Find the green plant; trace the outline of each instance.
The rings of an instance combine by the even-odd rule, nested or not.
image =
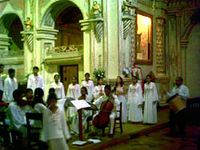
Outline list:
[[[105,78],[105,70],[101,68],[97,69],[95,67],[93,74],[96,79],[101,79]]]

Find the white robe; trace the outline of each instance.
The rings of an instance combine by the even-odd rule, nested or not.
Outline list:
[[[19,106],[15,103],[17,102],[11,102],[8,107],[7,113],[9,121],[10,121],[10,126],[11,128],[20,132],[23,133],[24,138],[26,135],[26,130],[27,130],[25,126],[26,124],[26,120],[25,111],[23,111],[23,109]]]
[[[84,81],[86,80],[82,81],[82,88],[83,86],[87,88],[88,96],[92,99],[93,98],[94,84],[92,80],[86,81]]]
[[[68,86],[67,97],[71,97],[75,99],[78,99],[80,96],[81,95],[80,90],[80,85],[78,84],[72,85],[74,84],[71,84]]]
[[[141,104],[143,103],[142,89],[140,84],[138,83],[137,82],[134,86],[133,84],[129,85],[128,94],[128,103],[127,101],[128,107],[128,120],[134,122],[139,122],[143,121],[143,117]]]
[[[99,85],[94,87],[93,96],[96,100],[98,98],[101,96],[98,94],[103,93],[104,93],[104,89],[105,85]]]
[[[66,123],[64,115],[64,112],[62,111],[58,108],[55,113],[48,109],[45,110],[43,114],[43,130],[44,134],[41,136],[41,140],[43,141],[47,141],[50,149],[68,150],[68,146],[65,140],[70,138],[70,135],[67,124]]]
[[[143,122],[145,123],[149,123],[152,124],[157,123],[157,103],[159,100],[157,91],[155,83],[151,82],[149,84],[145,83],[144,88],[144,99],[145,103],[144,110],[144,118]]]
[[[126,99],[124,95],[121,94],[117,96],[119,101],[122,103],[122,121],[123,123],[127,122],[127,118],[128,120],[127,115],[127,104]],[[116,89],[116,93],[118,90],[118,92],[123,93],[124,91],[123,87],[117,87]],[[119,108],[118,109],[119,111]]]
[[[44,82],[42,76],[38,75],[39,76],[34,76],[32,73],[28,78],[27,84],[27,88],[31,88],[33,91],[34,92],[36,88],[40,88],[44,90]]]
[[[70,129],[75,132],[77,133],[79,132],[78,125],[78,118],[77,111],[75,107],[71,106],[72,107],[68,107],[67,110],[67,119],[69,120],[70,124]],[[71,84],[68,86],[67,97],[71,97],[75,99],[76,100],[80,97],[81,93],[80,92],[80,85],[78,84],[72,85],[74,84]]]
[[[10,77],[7,77],[4,82],[4,93],[3,100],[6,102],[10,102],[14,100],[13,95],[13,93],[18,87],[17,79],[15,78],[11,79]]]
[[[50,84],[52,85],[50,87],[55,89],[55,93],[56,93],[58,99],[64,99],[65,97],[65,93],[63,83],[59,81],[58,83],[54,82]]]

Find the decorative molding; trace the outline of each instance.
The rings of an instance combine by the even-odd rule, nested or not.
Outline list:
[[[132,26],[133,20],[133,16],[129,15],[125,15],[122,17],[123,25],[123,38],[126,39],[128,34],[129,34]]]
[[[22,42],[23,40],[26,44],[27,42],[27,46],[31,53],[33,50],[33,32],[27,31],[22,31],[21,33],[23,37]]]
[[[97,40],[97,42],[100,42],[102,38],[103,34],[103,18],[99,17],[99,18],[84,20],[80,20],[79,22],[81,25],[82,26],[81,30],[84,31],[90,31],[92,28],[91,27],[93,23],[94,28],[93,28],[95,36]]]
[[[65,54],[67,52],[75,52],[82,51],[83,47],[83,45],[67,45],[69,46],[65,46],[53,47],[49,46],[49,47],[50,48],[46,49],[47,55],[58,54]]]
[[[48,28],[39,28],[35,31],[37,31],[37,36],[35,37],[39,40],[40,39],[55,40],[57,39],[56,36],[59,31],[51,28],[46,27]]]
[[[83,61],[83,46],[81,45],[75,45],[73,46],[66,46],[54,47],[47,49],[46,48],[47,53],[47,57],[44,59],[44,63],[47,64],[66,64],[64,63],[71,64],[81,62]]]
[[[22,56],[18,57],[11,57],[1,58],[0,61],[1,64],[12,65],[18,64],[17,65],[25,63],[24,62],[24,57]]]
[[[165,19],[163,18],[158,18],[160,17],[156,18],[156,74],[159,75],[165,75],[166,73],[165,65],[164,54],[165,56],[164,49],[164,31]]]

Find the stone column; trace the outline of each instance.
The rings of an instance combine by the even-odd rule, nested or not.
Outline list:
[[[0,55],[1,59],[3,57],[5,57],[9,55],[8,51],[9,53],[9,49],[10,43],[9,44],[10,38],[6,35],[8,34],[0,34]],[[1,63],[3,63],[2,61]]]
[[[168,87],[169,79],[166,74],[166,70],[165,53],[165,39],[164,35],[165,31],[165,19],[161,17],[157,17],[156,20],[156,72],[157,78],[159,82],[159,89],[158,89],[161,100],[160,98],[160,105],[165,105],[166,103],[166,99],[167,99],[165,91],[169,88]]]
[[[158,17],[157,19],[156,17],[156,74],[159,76],[165,76],[166,73],[164,55],[165,57],[164,42],[164,33],[165,19],[163,18]]]

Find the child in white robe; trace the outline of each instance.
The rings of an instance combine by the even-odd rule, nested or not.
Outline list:
[[[47,101],[48,105],[48,109],[45,110],[43,114],[43,129],[44,133],[42,138],[41,136],[41,140],[43,141],[47,141],[49,150],[67,150],[69,149],[67,144],[66,139],[69,139],[70,137],[69,131],[65,120],[64,112],[60,110],[58,106],[56,105],[57,103],[57,98],[55,94],[56,93],[53,93],[49,95]]]

